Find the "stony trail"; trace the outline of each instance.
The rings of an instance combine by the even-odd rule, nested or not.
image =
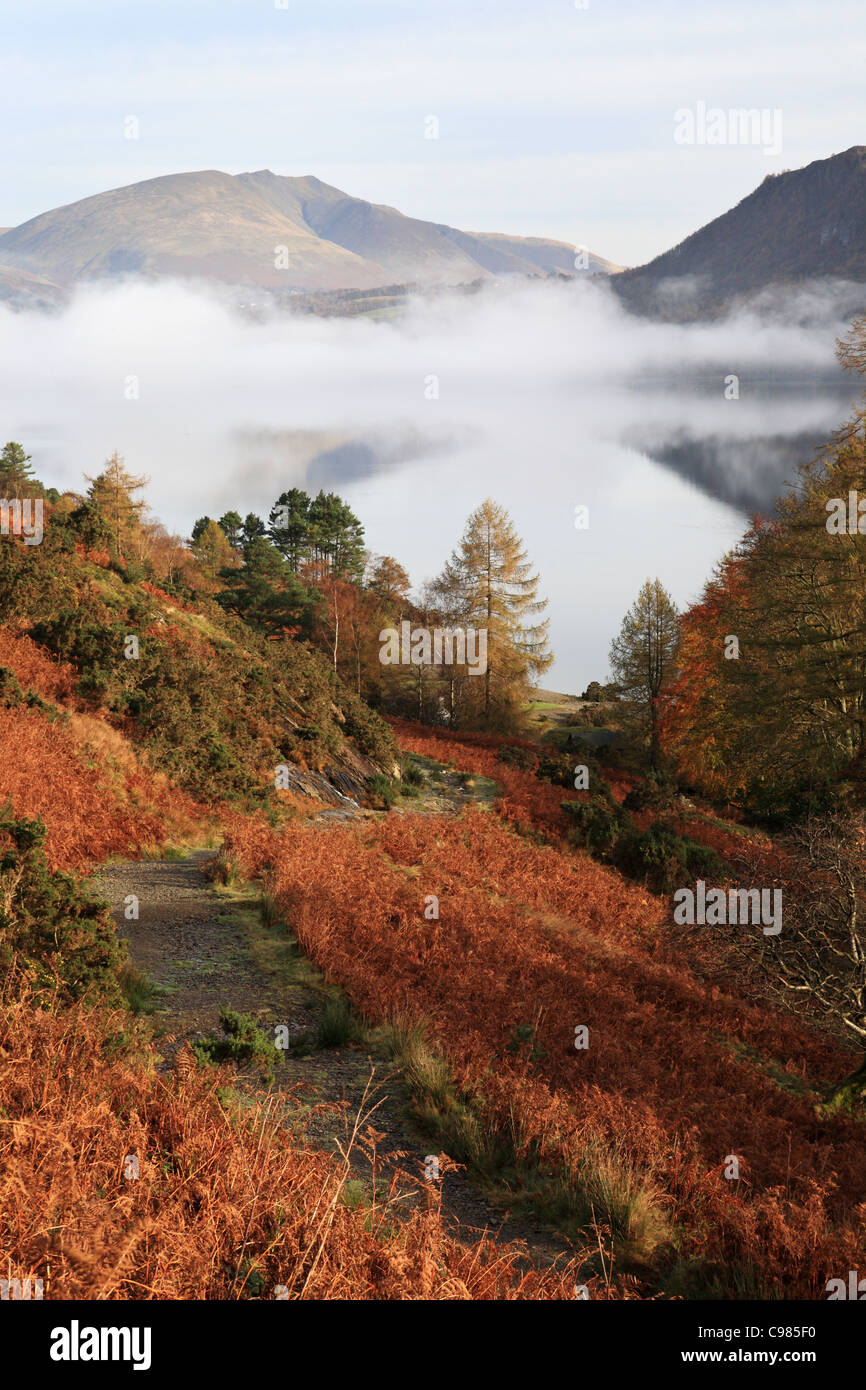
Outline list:
[[[219,1012],[225,1006],[254,1017],[266,1034],[279,1024],[287,1025],[290,1037],[317,1030],[327,995],[315,967],[303,957],[283,927],[267,927],[257,909],[254,891],[236,892],[216,887],[202,871],[214,852],[200,849],[182,859],[130,861],[107,865],[94,881],[113,910],[119,936],[127,940],[133,964],[159,989],[153,1018],[161,1069],[168,1070],[185,1039],[192,1043],[221,1035]],[[359,1146],[352,1149],[351,1160],[356,1195],[385,1191],[395,1167],[421,1174],[426,1156],[434,1146],[415,1130],[408,1109],[408,1093],[397,1064],[358,1045],[343,1045],[299,1054],[283,1051],[274,1072],[274,1090],[295,1092],[310,1107],[305,1116],[306,1143],[333,1151],[344,1145],[359,1110],[377,1106],[369,1122],[382,1137],[377,1142],[377,1174]],[[489,1203],[462,1171],[448,1172],[442,1180],[442,1208],[446,1223],[455,1236],[470,1242],[484,1229],[496,1239],[524,1241],[532,1264],[545,1265],[571,1254],[568,1243],[547,1230],[505,1215]],[[239,1089],[261,1085],[256,1073],[237,1073]],[[127,920],[125,913],[130,894],[138,900],[138,920]],[[407,1205],[424,1199],[404,1184]]]

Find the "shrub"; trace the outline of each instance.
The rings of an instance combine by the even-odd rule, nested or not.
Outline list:
[[[496,753],[497,762],[523,770],[533,770],[536,760],[536,754],[531,750],[518,745],[504,744]]]
[[[317,1041],[321,1048],[333,1048],[356,1042],[363,1042],[366,1036],[366,1031],[363,1021],[359,1019],[345,995],[339,994],[328,998],[319,1023]]]
[[[617,842],[613,852],[613,862],[621,872],[645,882],[656,891],[667,893],[695,878],[720,879],[723,874],[722,861],[715,851],[677,834],[673,827],[663,822],[657,822],[642,832],[634,828],[626,831]]]
[[[200,1061],[221,1062],[251,1062],[259,1065],[270,1071],[277,1057],[274,1043],[259,1027],[254,1018],[231,1009],[222,1009],[219,1016],[219,1022],[225,1036],[196,1042],[193,1049]]]
[[[377,809],[390,810],[396,802],[397,792],[391,779],[383,774],[377,773],[370,779],[369,789],[372,806]]]
[[[660,891],[671,891],[687,874],[685,845],[682,839],[669,827],[657,823],[644,831],[633,828],[626,831],[617,841],[613,855],[614,864],[624,874],[642,881],[654,889]]]
[[[89,995],[113,1004],[120,999],[119,974],[124,960],[107,906],[91,895],[71,873],[51,872],[42,847],[47,833],[42,819],[16,819],[9,805],[0,809],[0,968],[21,967],[39,987],[58,987],[61,999],[74,1000]]]
[[[718,882],[722,880],[724,873],[724,866],[721,858],[715,850],[709,847],[701,845],[689,839],[685,839],[684,843],[686,847],[686,863],[689,876],[695,879],[701,879]]]
[[[24,707],[39,710],[52,722],[67,718],[65,713],[43,699],[37,691],[30,689],[24,690],[13,671],[4,666],[0,666],[0,704],[9,709]]]
[[[676,794],[676,783],[670,775],[662,771],[652,770],[647,776],[628,792],[623,804],[627,810],[640,812],[646,809],[659,809],[668,807]]]
[[[411,787],[420,788],[425,785],[425,778],[423,773],[416,762],[410,757],[404,757],[401,761],[401,781],[404,788]]]
[[[545,755],[540,761],[535,773],[540,779],[558,786],[574,788],[575,767],[579,762],[591,767],[591,762],[588,756],[589,750],[582,747],[569,752],[558,752]]]
[[[572,818],[574,825],[570,838],[571,843],[578,847],[584,847],[595,853],[603,855],[610,852],[622,830],[623,816],[606,785],[602,783],[605,792],[598,791],[587,801],[562,803],[563,810]]]

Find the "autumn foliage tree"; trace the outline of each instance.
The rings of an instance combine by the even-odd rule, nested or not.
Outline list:
[[[754,523],[734,553],[721,564],[699,603],[684,616],[680,671],[664,703],[664,740],[679,767],[697,786],[740,803],[752,810],[782,815],[817,810],[839,799],[866,797],[866,434],[863,410],[858,410],[817,458],[800,469],[797,488],[779,500],[776,519]],[[839,355],[856,365],[866,331],[862,320]]]
[[[485,728],[502,727],[514,721],[521,699],[531,682],[551,666],[553,657],[548,648],[548,622],[542,616],[548,601],[539,597],[539,576],[534,571],[508,512],[489,497],[469,516],[461,541],[435,585],[439,599],[454,625],[486,633],[486,669],[466,689],[473,694],[471,718]]]
[[[126,557],[133,553],[143,519],[147,510],[146,502],[136,496],[150,481],[145,475],[135,476],[129,470],[116,450],[107,461],[101,473],[93,478],[85,475],[90,485],[86,498],[108,527],[113,545],[120,555]]]
[[[651,761],[657,763],[659,751],[659,697],[667,681],[673,676],[679,643],[679,628],[676,607],[659,580],[645,582],[635,602],[624,619],[619,633],[611,645],[610,662],[614,680],[621,695],[637,704],[649,737]]]

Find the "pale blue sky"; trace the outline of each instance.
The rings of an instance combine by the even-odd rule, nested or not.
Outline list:
[[[863,0],[738,0],[716,5],[590,0],[586,10],[564,0],[287,0],[286,10],[263,0],[4,0],[0,20],[0,225],[12,225],[53,206],[146,177],[196,168],[312,173],[349,191],[418,216],[473,229],[556,236],[582,243],[620,263],[635,264],[660,252],[749,193],[766,175],[866,142],[863,93],[866,50]],[[782,154],[768,157],[759,147],[683,147],[673,141],[674,111],[701,101],[709,106],[779,108],[784,112]],[[424,139],[425,117],[439,118],[439,140]],[[125,117],[140,121],[140,139],[124,139]]]

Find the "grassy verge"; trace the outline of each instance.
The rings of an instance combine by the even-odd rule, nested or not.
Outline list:
[[[463,1165],[490,1203],[540,1224],[574,1242],[583,1242],[589,1232],[598,1246],[598,1255],[590,1258],[586,1271],[609,1278],[612,1267],[620,1273],[651,1277],[660,1252],[670,1250],[673,1237],[655,1188],[613,1149],[588,1148],[577,1171],[567,1172],[526,1145],[515,1118],[509,1128],[496,1121],[480,1093],[459,1089],[448,1062],[433,1049],[424,1024],[397,1022],[390,1028],[389,1043],[392,1057],[399,1063],[409,1094],[409,1115],[425,1138],[440,1145],[450,1158]]]

